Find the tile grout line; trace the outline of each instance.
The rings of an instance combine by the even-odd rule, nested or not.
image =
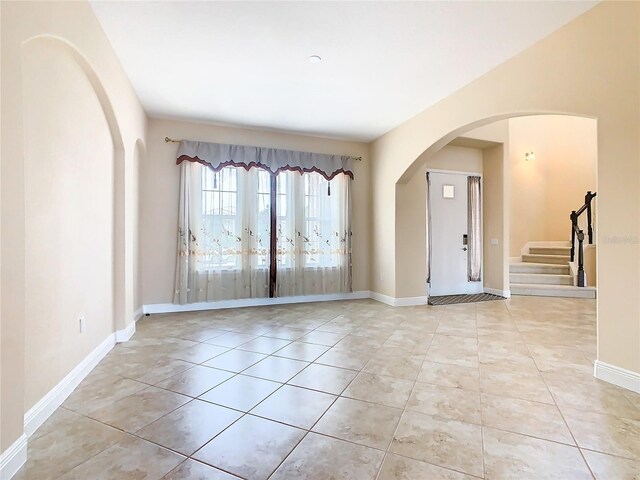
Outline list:
[[[322,393],[326,393],[331,395],[335,395],[335,397],[330,405],[324,411],[305,433],[304,435],[296,445],[282,460],[277,466],[267,479],[268,480],[276,473],[281,466],[293,453],[296,449],[309,434],[312,433],[334,439],[345,441],[346,440],[342,439],[328,435],[313,431],[313,429],[340,398],[347,398],[341,396],[351,384],[358,376],[366,366],[367,361],[348,384],[343,388],[339,394],[335,394],[307,388],[312,391],[317,391]],[[352,333],[348,333],[339,341],[335,345],[349,336]],[[289,385],[291,386],[301,388],[306,388],[294,385]],[[357,445],[361,445],[354,442],[349,442]],[[329,366],[335,368],[342,368],[341,367]],[[356,371],[354,370],[348,369],[344,368],[346,370]],[[372,315],[370,318],[376,315]],[[316,365],[322,365],[321,363]],[[274,421],[276,420],[270,419],[268,419]],[[311,364],[315,363],[315,359],[313,363]],[[376,351],[380,349],[378,348]]]
[[[407,406],[415,390],[418,378],[426,360],[429,351],[438,328],[440,324],[442,315],[444,311],[443,307],[443,311],[438,314],[438,323],[430,340],[423,359],[413,384],[401,413],[399,417],[393,433],[385,451],[383,458],[375,478],[375,480],[379,479],[383,467],[397,433],[407,408]]]
[[[209,440],[204,444],[198,448],[195,452],[193,452],[189,458],[193,458],[193,457],[197,452],[201,450],[208,444],[237,422],[239,421],[246,416],[249,415],[259,418],[264,418],[259,416],[251,414],[250,412],[269,398],[286,385],[288,385],[287,383],[283,383],[275,390],[270,394],[255,405],[248,411],[246,412],[240,412],[244,414],[242,415],[234,422],[228,426]],[[270,478],[277,470],[280,466],[297,447],[306,437],[310,431],[311,430],[306,430],[304,434],[289,453],[284,458],[276,467],[271,473],[268,478]],[[285,423],[281,422],[277,422],[276,420],[272,419],[264,419],[266,420],[273,421],[293,428],[297,428],[304,431],[304,430],[299,427],[291,426]],[[307,368],[313,363],[311,362],[310,361],[309,365],[305,366],[301,371],[297,373],[288,380],[289,381]],[[226,471],[226,470],[221,469],[217,466],[211,465],[205,462],[201,462],[216,468],[217,468],[228,473],[231,473],[232,475],[236,475],[235,473]],[[239,372],[233,377],[229,379],[234,378],[239,375],[244,371],[251,367],[255,364],[249,366],[245,369],[240,372]],[[288,344],[284,346],[280,349],[273,353],[275,353],[289,345],[295,341],[295,339]],[[264,360],[270,356],[274,355],[272,354],[270,355],[269,355],[263,359],[259,360],[256,364],[261,362],[263,360]],[[332,320],[328,320],[328,321],[319,326],[321,326],[331,321]],[[214,388],[207,390],[208,391],[204,393],[206,393],[216,387],[212,387]],[[335,398],[333,404],[338,397]],[[199,461],[201,460],[194,459],[194,460]],[[259,377],[252,377],[255,378],[261,378]],[[232,349],[237,349],[237,347],[236,347]],[[323,414],[326,413],[326,409]],[[237,474],[238,477],[243,478],[238,475]],[[228,408],[230,407],[227,407],[223,406],[223,407]],[[336,317],[338,316],[334,317],[332,318],[338,318]],[[203,400],[201,401],[205,401],[207,400]],[[244,342],[247,343],[249,342]]]
[[[480,390],[478,393],[479,404],[480,410],[480,437],[481,441],[482,461],[483,478],[486,478],[486,462],[485,458],[486,452],[484,445],[484,417],[482,397],[482,393],[480,367],[480,357],[479,353],[480,347],[478,327],[478,318],[477,305],[475,318],[476,328],[476,348],[478,365],[477,368],[479,386]]]
[[[559,444],[562,445],[566,445],[575,447],[577,445],[573,445],[558,441],[545,438],[538,437],[531,435],[519,432],[515,432],[510,430],[508,430],[501,428],[489,427],[493,429],[516,434],[528,437],[529,438],[537,439]],[[272,380],[272,379],[263,378],[263,377],[252,376],[242,373],[246,370],[250,368],[256,364],[252,364],[239,372],[233,372],[229,371],[229,373],[234,373],[234,375],[228,379],[213,387],[206,391],[209,391],[226,382],[238,375],[249,376],[252,378],[256,378],[276,383],[283,383],[281,382]],[[318,390],[303,386],[296,385],[292,385],[287,383],[283,384],[281,384],[281,386],[261,401],[257,405],[252,408],[254,408],[276,392],[277,391],[281,389],[285,384],[299,388],[303,388],[309,390],[324,393],[328,393],[332,395],[336,395],[331,393],[322,391],[323,390]],[[206,400],[198,398],[202,395],[204,395],[204,393],[197,397],[189,397],[193,399],[198,399],[198,400],[213,404],[218,405],[224,408],[228,408],[239,412],[244,414],[250,412],[244,412],[241,410],[236,409],[238,408],[231,407]],[[277,423],[281,423],[285,425],[289,425],[283,422],[279,422],[279,421],[272,419],[267,418],[269,417],[262,417],[258,415],[252,414],[250,415],[255,416],[259,416],[260,418],[264,418],[272,421],[276,421]],[[359,400],[367,403],[371,403],[377,405],[388,406],[384,404],[380,404],[376,402],[373,402],[369,400]],[[239,350],[239,348],[241,346],[245,344],[241,344],[237,346],[239,347],[234,347],[229,349],[229,351],[234,350]],[[261,362],[261,361],[266,359],[268,356],[272,356],[280,350],[278,350],[272,354],[268,355],[264,358],[255,363],[257,363]],[[508,398],[512,398],[520,400],[530,401],[532,400],[525,399],[521,399],[518,397],[513,397],[505,396]],[[458,337],[457,335],[451,335],[446,333],[442,333],[441,335],[445,335],[450,337],[452,336],[454,337]],[[358,372],[354,378],[354,379],[361,373],[364,368],[363,366]],[[446,419],[448,417],[442,417],[439,415],[432,415],[435,416],[433,417]],[[541,402],[534,402],[536,403],[540,403],[544,405],[552,405],[547,403]],[[354,337],[357,337],[370,338],[366,336],[362,336],[354,335]],[[338,396],[342,396],[342,393],[349,387],[347,386]],[[245,350],[240,350],[241,351],[245,351],[249,353],[259,353],[257,352],[252,352]],[[183,395],[186,395],[179,392],[174,392],[170,390],[167,391],[169,391]],[[381,374],[374,374],[386,377],[387,377],[387,375]],[[440,315],[441,317],[444,312],[444,308],[447,308],[443,306],[443,311]],[[475,424],[482,427],[484,426],[481,422],[480,424]],[[344,369],[346,368],[331,366],[334,368],[339,368]],[[347,334],[343,339],[347,337],[352,334]],[[376,351],[380,350],[383,347],[379,347]],[[175,375],[175,376],[179,375],[184,372],[181,372]],[[472,422],[465,422],[467,423],[474,424],[476,423]],[[452,365],[450,364],[446,364],[440,363],[443,365]],[[356,371],[352,369],[347,369],[345,370],[349,370]],[[246,343],[252,341],[253,340],[249,340],[249,341],[244,343]],[[225,353],[219,354],[220,355],[221,355],[228,352],[223,352]],[[168,415],[170,412],[162,416]],[[460,337],[461,338],[469,338],[467,337]],[[426,357],[425,359],[422,364],[426,361]],[[215,370],[215,367],[207,367],[210,368],[214,368]],[[427,382],[419,382],[422,383],[429,383]],[[342,397],[345,398],[352,398],[350,397]],[[286,346],[285,346],[280,349],[285,348],[286,348]],[[396,378],[394,377],[388,376],[391,378]],[[150,423],[153,423],[157,420],[153,420],[155,421]],[[457,387],[451,387],[454,388],[459,388]],[[292,425],[291,426],[295,427],[296,426]],[[275,338],[273,337],[268,337],[271,338]],[[149,385],[152,386],[156,386],[154,385]],[[159,388],[163,388],[161,387],[156,387]],[[338,438],[336,437],[331,437],[334,438]],[[205,360],[205,362],[207,361],[209,360]],[[439,363],[441,362],[437,362],[435,363]],[[310,362],[312,363],[316,362],[314,361],[315,362]],[[477,320],[476,323],[477,325]],[[517,324],[516,327],[517,329]],[[161,417],[158,420],[160,419]]]
[[[581,450],[573,432],[569,426],[563,413],[559,406],[555,397],[549,388],[548,384],[544,376],[540,370],[536,361],[529,347],[530,346],[523,335],[523,342],[528,352],[532,359],[540,377],[554,403],[553,405],[555,406],[572,438],[579,453],[593,480],[596,480],[596,477],[591,467],[587,461],[586,458]],[[516,327],[520,333],[520,327],[516,321]]]
[[[353,332],[363,331],[366,327],[364,320],[370,320],[380,315],[382,311],[376,311],[365,319],[357,317],[351,320],[356,323],[350,323],[350,325],[358,326],[346,334],[331,332],[323,332],[318,329],[340,317],[342,314],[334,316],[319,325],[313,329],[299,328],[295,324],[289,323],[283,324],[281,323],[274,327],[274,329],[279,328],[288,328],[296,330],[307,330],[309,331],[302,336],[295,339],[281,339],[287,341],[288,343],[273,352],[269,354],[261,354],[266,356],[255,364],[257,364],[269,357],[286,358],[292,360],[303,361],[308,364],[286,382],[276,381],[281,385],[254,406],[247,412],[239,411],[233,408],[222,405],[223,408],[229,408],[238,412],[241,413],[240,417],[229,425],[210,440],[196,450],[196,453],[198,451],[215,438],[233,425],[238,421],[248,415],[260,418],[264,418],[270,421],[285,425],[289,425],[289,424],[276,420],[254,414],[249,412],[255,409],[278,391],[281,390],[284,385],[287,385],[298,388],[303,388],[312,391],[318,391],[302,386],[297,386],[289,384],[288,382],[297,375],[313,364],[323,365],[319,363],[316,363],[319,358],[333,348],[344,339],[350,337],[367,339],[368,338],[375,339],[380,338],[377,334],[371,335],[359,335]],[[193,402],[193,400],[197,399],[204,402],[213,403],[199,398],[201,396],[205,393],[240,375],[252,378],[263,378],[261,377],[254,377],[244,373],[243,372],[251,368],[254,364],[247,367],[239,372],[227,372],[233,375],[232,376],[207,390],[198,397],[195,397],[171,390],[168,388],[156,386],[158,383],[162,383],[170,378],[179,376],[195,368],[195,366],[205,366],[208,368],[217,369],[217,367],[210,367],[203,364],[218,356],[223,355],[233,350],[251,352],[248,350],[241,350],[243,343],[234,347],[220,346],[221,348],[225,348],[226,350],[202,362],[198,363],[191,359],[189,360],[178,358],[179,353],[162,353],[157,355],[160,357],[164,357],[177,360],[192,365],[181,372],[171,374],[171,375],[156,382],[156,385],[138,380],[133,378],[116,373],[113,373],[107,370],[105,373],[122,378],[128,378],[133,381],[137,382],[144,386],[140,391],[144,390],[150,387],[153,387],[184,396],[188,399],[185,403],[168,412],[163,414],[159,418],[154,420],[140,429],[141,430],[147,426],[156,422],[179,409]],[[297,342],[308,343],[312,345],[319,345],[308,342],[303,342],[299,339],[315,331],[339,335],[343,335],[342,338],[332,346],[323,345],[323,347],[329,347],[320,356],[311,361],[285,357],[281,357],[277,355],[278,352]],[[516,432],[510,432],[515,434],[544,441],[550,442],[562,445],[567,445],[571,447],[577,447],[580,452],[585,463],[589,469],[592,476],[594,475],[582,451],[583,450],[578,444],[573,433],[570,428],[563,414],[558,405],[555,397],[551,392],[549,386],[540,369],[538,362],[534,359],[532,354],[531,345],[537,345],[525,342],[522,333],[520,322],[518,320],[514,320],[516,330],[521,337],[523,343],[527,349],[530,359],[531,357],[538,373],[542,378],[544,384],[547,391],[551,396],[553,401],[553,404],[559,412],[563,420],[565,426],[569,431],[571,437],[575,443],[575,445],[569,445],[565,443],[557,441],[536,437],[532,435],[524,434]],[[300,429],[306,431],[299,441],[277,467],[271,475],[277,471],[285,460],[295,451],[298,446],[315,426],[334,405],[339,398],[351,398],[344,395],[346,390],[352,385],[370,362],[372,358],[370,358],[359,370],[347,369],[356,372],[355,375],[347,385],[342,390],[338,395],[333,394],[335,397],[332,402],[309,429]],[[393,435],[389,444],[383,452],[384,453],[380,467],[375,478],[379,477],[382,466],[390,451],[391,446],[401,421],[403,415],[408,411],[407,406],[410,399],[416,388],[418,382],[417,378],[413,381],[413,385],[401,413]],[[71,411],[79,415],[97,422],[114,429],[120,431],[129,436],[138,438],[146,442],[156,445],[161,448],[176,452],[172,449],[150,440],[138,436],[137,433],[130,433],[108,424],[89,416],[72,410],[62,406],[63,409]],[[279,337],[267,337],[271,332],[264,333],[259,335],[255,335],[251,333],[247,333],[242,331],[227,330],[217,336],[223,335],[226,333],[234,333],[251,335],[255,338],[246,341],[245,344],[257,339],[266,338],[279,339]],[[484,416],[482,400],[482,392],[480,392],[480,426],[482,430],[482,442],[481,447],[484,453]],[[184,339],[181,337],[169,337],[181,340],[185,340],[195,344],[184,348],[186,349],[191,349],[196,347],[199,345],[209,345],[218,346],[214,344],[207,343],[207,340],[201,341],[196,341],[189,339]],[[476,345],[479,346],[480,336],[478,330],[478,317],[479,313],[476,305],[475,310],[476,338]],[[325,434],[314,432],[316,434],[361,446],[362,444]],[[386,327],[387,329],[392,331],[396,330],[405,324],[408,324],[406,317],[401,322],[396,325]],[[72,470],[78,466],[83,464],[113,446],[112,445],[90,457],[71,469]],[[386,340],[382,344],[375,349],[373,356],[374,356],[382,349],[384,344],[393,334],[385,336]],[[432,345],[430,341],[427,351],[422,360],[420,370],[423,368],[426,361],[428,352]],[[505,302],[506,308],[511,317],[513,314],[512,310],[508,304],[508,302]],[[372,373],[372,375],[379,375],[383,377],[396,378],[391,375],[387,375],[376,373]],[[379,405],[385,405],[376,402],[372,402],[368,400],[357,400],[364,402]],[[586,451],[592,451],[608,455],[610,454],[593,449],[586,449]],[[186,458],[191,458],[195,452],[190,455],[186,455],[185,460],[181,461],[179,465],[186,461]],[[442,318],[442,314],[440,314],[436,331],[441,322]],[[484,454],[483,456],[483,474],[486,475],[484,459]],[[270,321],[275,321],[276,314],[269,314],[274,316],[269,318]],[[478,370],[480,365],[479,349],[477,352],[478,356]],[[615,455],[612,455],[617,458],[628,459],[627,457]],[[378,330],[377,329],[373,332],[381,332],[385,329],[382,328]],[[136,394],[138,392],[134,392],[129,395],[127,395],[123,398]],[[214,465],[213,467],[221,471],[225,471]],[[343,367],[338,367],[330,365],[326,365],[335,368],[345,368]],[[206,317],[199,320],[202,321],[207,321]],[[407,458],[412,458],[399,454],[397,455]],[[184,457],[184,454],[177,452],[180,456]],[[497,429],[498,430],[509,432],[509,430]],[[627,398],[627,402],[631,404],[631,400]],[[546,405],[552,405],[548,403],[540,403]],[[171,345],[172,342],[167,342],[167,345]],[[438,465],[436,465],[441,468],[448,468]],[[242,328],[244,328],[246,324],[243,323]],[[429,382],[419,382],[422,383],[429,384]],[[155,332],[154,335],[159,334],[159,332]],[[449,336],[446,332],[442,334]],[[347,349],[344,351],[347,352],[351,350]],[[264,380],[274,381],[270,379],[266,379]],[[217,370],[224,371],[222,368]],[[291,427],[300,428],[300,427],[291,426]],[[581,351],[577,346],[576,349]],[[147,337],[151,339],[155,337]],[[210,340],[216,337],[211,337]],[[453,337],[458,336],[454,334]],[[372,447],[366,447],[369,448],[376,448]],[[343,315],[349,315],[347,313]],[[162,347],[162,345],[158,345],[158,346]]]
[[[539,437],[535,437],[527,435],[525,435],[530,437],[533,438],[537,438]],[[564,444],[561,442],[553,442],[555,443]],[[414,383],[414,388],[415,386],[415,381]],[[548,405],[550,404],[545,404]],[[508,431],[507,429],[506,431]],[[513,433],[515,433],[514,431]],[[548,441],[550,441],[549,439]],[[623,456],[622,458],[624,458]],[[424,361],[423,362],[424,364]]]
[[[102,421],[84,414],[70,410],[77,414],[102,424],[108,427],[122,432],[123,434],[132,436],[156,445],[164,449],[175,452],[175,453],[185,457],[185,460],[191,458],[195,453],[201,449],[212,440],[215,438],[234,424],[246,415],[249,413],[247,412],[239,412],[244,414],[237,419],[237,420],[233,422],[207,442],[190,455],[186,456],[182,453],[178,452],[167,447],[159,444],[155,442],[149,440],[138,436],[133,433],[128,432],[124,430],[108,424],[103,422]],[[192,397],[185,395],[183,396],[186,396],[191,399],[179,406],[169,412],[166,413],[155,420],[137,430],[136,432],[140,431],[141,430],[147,426],[163,418],[189,403],[193,402],[198,397]],[[64,472],[60,476],[67,474],[69,472],[74,469],[107,450],[115,445],[121,442],[117,442],[104,449],[92,456],[82,461],[82,462],[68,470]],[[131,380],[137,381],[143,384],[148,386],[140,390],[141,391],[146,389],[149,387],[154,387],[156,386],[154,385],[148,384],[144,382],[140,382],[139,380],[129,378],[129,377],[118,375],[119,376],[123,378],[128,378]],[[235,373],[237,374],[233,376],[217,385],[216,384],[216,388],[219,385],[231,379],[240,374],[241,373]],[[167,389],[165,390],[174,393],[178,393]],[[276,391],[280,389],[284,384],[279,387]],[[166,378],[168,379],[176,375],[172,375],[172,376]],[[158,382],[161,382],[167,379],[163,379]],[[227,351],[233,350],[235,348],[229,348],[231,349]],[[183,372],[178,372],[180,373],[175,374],[178,375]],[[131,395],[127,395],[127,396],[122,398],[124,398],[130,396]],[[199,344],[205,343],[203,342],[199,342]],[[169,337],[172,338],[179,338],[177,337]],[[204,362],[211,360],[209,359]],[[162,388],[160,387],[155,387],[157,388]],[[215,387],[212,387],[212,389],[215,388]],[[193,362],[189,362],[187,363],[191,363]],[[275,391],[271,393],[275,393]],[[215,355],[214,357],[211,358],[215,358]],[[205,391],[203,394],[206,393]],[[222,352],[225,353],[227,352]],[[189,367],[192,368],[194,367]],[[249,368],[251,367],[246,367]],[[182,395],[184,394],[179,394]],[[214,467],[217,468],[219,467]]]
[[[437,467],[446,470],[456,472],[460,474],[476,478],[483,478],[485,477],[478,477],[474,474],[472,474],[441,465],[432,463],[424,460],[408,456],[407,455],[388,451],[398,430],[401,419],[400,419],[384,457],[383,462],[387,455],[389,453]],[[437,330],[444,314],[446,311],[446,305],[437,305],[443,309],[439,314],[438,324],[431,340],[432,342],[436,335],[452,336],[458,338],[456,335],[451,335],[444,333],[437,334]],[[407,406],[412,394],[415,389],[416,384],[421,383],[429,384],[425,382],[418,382],[417,378],[403,410],[402,417],[406,411],[412,412],[412,410],[407,410]],[[414,412],[424,415],[443,420],[450,420],[449,418],[434,414],[424,414],[420,412]],[[420,371],[423,369],[424,363],[432,360],[427,360],[427,356],[432,344],[431,341],[426,353],[421,366]],[[456,365],[454,364],[445,364],[438,362],[432,362],[444,365]],[[472,337],[458,337],[460,338],[470,338]],[[381,470],[380,470],[376,479],[377,480]],[[467,391],[467,390],[460,388],[460,390]],[[473,423],[471,422],[461,422],[464,423]],[[454,389],[458,387],[450,387]],[[481,427],[481,425],[473,424]]]

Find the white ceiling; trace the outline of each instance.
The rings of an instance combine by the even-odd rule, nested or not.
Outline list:
[[[442,99],[539,40],[595,5],[595,1],[469,2],[257,2],[92,1],[92,6],[149,116],[258,127],[370,141]],[[315,54],[324,58],[320,64],[309,64],[308,57]]]

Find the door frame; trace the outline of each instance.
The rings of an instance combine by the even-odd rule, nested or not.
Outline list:
[[[427,173],[452,174],[468,176],[476,176],[480,177],[481,201],[481,213],[480,226],[482,253],[481,264],[481,279],[480,281],[481,291],[484,292],[484,196],[483,173],[477,172],[452,170],[433,168],[427,168],[425,175],[425,182]],[[433,224],[429,229],[429,208],[428,210],[429,200],[427,196],[426,201],[427,218],[426,221],[426,238],[427,246],[430,245],[430,236],[433,232]],[[426,295],[428,299],[430,296],[430,283],[426,282]],[[427,257],[427,262],[429,262],[429,256],[433,252],[428,252]],[[429,188],[427,195],[431,193]]]

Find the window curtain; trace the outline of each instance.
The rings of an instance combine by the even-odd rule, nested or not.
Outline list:
[[[277,296],[291,296],[351,292],[350,177],[343,175],[339,175],[328,181],[318,173],[300,174],[296,172],[281,172],[277,177],[277,276]]]
[[[178,148],[177,157],[177,164],[187,161],[196,162],[207,165],[216,171],[227,166],[243,167],[247,170],[257,167],[270,172],[275,175],[283,171],[295,171],[301,174],[314,172],[322,175],[328,180],[340,175],[347,175],[353,178],[353,157],[295,151],[263,147],[225,144],[182,140]]]
[[[185,161],[181,163],[178,240],[174,303],[181,304],[248,298],[269,298],[271,251],[271,199],[275,196],[276,212],[276,296],[288,296],[351,292],[350,176],[338,175],[330,180],[315,172],[301,174],[296,171],[282,171],[277,174],[275,195],[271,193],[272,173],[262,168],[223,167],[216,171],[197,162]]]
[[[216,301],[234,299],[268,297],[268,263],[270,239],[270,229],[269,174],[257,169],[228,168],[215,173],[195,162],[182,162],[181,167],[178,240],[174,303],[179,304]],[[230,186],[224,192],[223,185]]]
[[[481,231],[481,185],[479,176],[469,176],[468,179],[468,266],[468,280],[476,282],[481,281],[482,246]]]

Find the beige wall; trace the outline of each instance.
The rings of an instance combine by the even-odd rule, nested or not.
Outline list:
[[[179,168],[176,164],[177,144],[164,142],[165,135],[173,138],[270,147],[294,150],[362,156],[362,162],[355,162],[354,180],[352,185],[353,201],[353,291],[368,290],[369,268],[369,172],[369,160],[368,145],[362,143],[252,129],[246,129],[177,121],[151,119],[149,123],[148,151],[147,158],[142,162],[141,177],[141,218],[140,222],[142,251],[143,304],[155,304],[172,303],[174,287],[175,263],[177,247]]]
[[[597,287],[597,267],[596,269],[597,261],[597,247],[594,243],[593,245],[585,245],[584,252],[584,263],[583,267],[585,272],[587,286],[592,286]]]
[[[598,238],[603,241],[606,236],[638,238],[640,228],[640,4],[633,2],[603,2],[577,19],[447,98],[376,140],[371,146],[372,168],[372,263],[372,291],[395,297],[401,291],[399,277],[409,251],[404,245],[411,232],[402,228],[396,213],[398,201],[396,194],[397,184],[409,181],[422,164],[416,160],[426,151],[435,151],[466,131],[489,122],[514,116],[536,113],[570,113],[598,118]],[[640,373],[640,303],[637,299],[640,288],[640,243],[632,241],[623,243],[598,241],[598,359],[604,362]]]
[[[139,304],[172,301],[178,174],[174,161],[176,145],[163,143],[164,136],[364,156],[357,168],[354,189],[354,290],[369,289],[391,296],[423,295],[424,277],[416,268],[417,228],[402,205],[415,200],[406,189],[424,165],[421,155],[434,153],[466,131],[494,120],[535,113],[567,113],[592,117],[598,120],[598,297],[598,360],[640,372],[640,245],[636,242],[605,242],[605,238],[638,238],[640,231],[640,4],[606,1],[537,44],[369,145],[273,132],[154,120],[147,136],[145,115],[89,5],[84,2],[2,2],[1,7],[1,215],[2,241],[0,248],[0,452],[12,444],[22,433],[23,414],[49,386],[57,383],[106,333],[129,325]],[[46,225],[38,223],[38,209],[54,207],[50,214],[70,206],[69,219],[81,220],[80,230],[108,228],[110,214],[113,222],[111,250],[106,244],[87,245],[96,235],[81,240],[67,235],[74,224],[51,225],[61,236],[55,245],[41,245],[27,235],[43,235]],[[110,275],[102,269],[109,258],[113,258],[113,292],[88,292],[59,303],[43,289],[57,282],[62,296],[85,281],[102,281]],[[98,250],[101,276],[90,277],[77,260],[57,250],[72,241],[82,259]],[[31,330],[42,326],[36,317],[42,297],[54,310],[51,317],[60,322],[55,339]],[[136,161],[141,166],[140,244],[144,245],[142,262],[136,266]],[[93,202],[84,189],[94,185],[100,197],[95,206],[107,225],[88,222],[85,207],[73,201]],[[71,184],[79,190],[59,197],[39,189],[47,186],[40,174],[50,172],[53,186]],[[38,103],[24,95],[61,92],[63,85],[78,92],[77,98],[53,97]],[[113,165],[112,182],[77,164],[80,158],[99,169]],[[109,306],[110,295],[113,316],[110,330],[106,313],[86,310],[85,301]],[[71,361],[57,361],[40,369],[49,352],[43,350],[65,351]],[[72,162],[79,177],[59,178],[62,168],[57,162]],[[77,314],[87,312],[90,331],[78,337]],[[62,271],[50,258],[55,252],[75,269]],[[65,73],[55,81],[48,77],[32,78],[33,73],[44,74],[59,68]],[[95,136],[95,149],[89,152],[81,131]],[[137,270],[145,283],[142,295],[136,293]],[[41,173],[35,168],[39,151],[44,153]],[[113,196],[111,213],[104,200],[108,189]],[[35,260],[40,256],[46,259],[42,271]],[[489,151],[484,154],[485,175],[488,170]],[[36,298],[25,296],[26,291],[45,296]],[[57,112],[66,112],[64,121],[57,120]],[[42,207],[38,201],[52,200],[53,204]],[[31,40],[44,34],[53,40]],[[508,220],[501,227],[508,232]]]
[[[143,141],[138,141],[136,145],[132,167],[131,182],[136,187],[132,189],[132,205],[131,222],[133,227],[130,232],[133,236],[133,256],[132,267],[133,271],[132,275],[133,279],[133,309],[135,309],[134,316],[142,316],[143,299],[142,298],[142,258],[141,260],[142,245],[140,241],[140,216],[141,207],[139,186],[141,181],[141,171],[145,157],[145,150]]]
[[[423,161],[424,165],[420,168],[425,174],[427,170],[435,169],[436,170],[448,170],[461,172],[476,173],[483,174],[483,158],[482,151],[477,148],[473,148],[448,145],[443,148],[434,155],[423,159],[418,159],[418,161]],[[416,177],[417,171],[411,179]]]
[[[488,148],[497,144],[508,144],[509,138],[509,131],[510,119],[505,120],[501,120],[489,123],[465,132],[462,136],[454,140],[455,142],[466,141],[475,141],[484,142],[480,146],[480,148]]]
[[[112,332],[133,322],[135,239],[133,230],[137,184],[131,177],[136,143],[145,139],[146,116],[88,2],[13,2],[1,1],[1,81],[1,215],[2,237],[1,253],[0,380],[0,451],[5,451],[23,432],[23,414]],[[78,315],[87,316],[87,332],[79,334]]]
[[[508,122],[502,121],[466,133],[464,138],[457,138],[450,144],[435,152],[425,152],[416,162],[422,164],[407,183],[398,183],[396,187],[397,215],[396,224],[398,229],[411,234],[403,239],[403,252],[395,258],[399,261],[396,271],[400,272],[396,295],[401,298],[425,296],[426,263],[426,203],[425,174],[427,170],[434,169],[480,173],[483,177],[483,284],[485,288],[503,291],[508,290],[508,260],[505,247],[508,243],[508,231],[504,228],[508,221],[508,208],[505,191],[508,187],[503,181],[508,163],[505,159],[508,148]],[[491,238],[498,239],[498,245],[490,245]]]
[[[509,289],[508,264],[508,251],[507,247],[509,238],[508,225],[508,216],[509,208],[507,203],[509,186],[505,181],[508,164],[507,160],[508,143],[501,144],[483,149],[483,168],[484,172],[483,179],[483,284],[486,289],[497,290],[504,294]],[[490,243],[494,239],[498,241],[498,245]]]
[[[405,254],[399,256],[397,261],[404,262],[401,266],[404,273],[399,279],[397,287],[398,291],[397,297],[417,297],[426,295],[426,172],[430,169],[434,169],[478,173],[482,174],[483,168],[483,155],[481,150],[456,146],[446,146],[432,156],[423,158],[421,166],[407,183],[397,185],[397,227],[408,233],[404,243]]]
[[[94,348],[113,331],[113,193],[113,142],[100,102],[82,69],[67,51],[59,48],[57,40],[43,39],[27,43],[23,53],[23,84],[25,204],[25,314],[26,325],[25,408],[29,409]],[[87,332],[81,335],[78,325],[78,316],[86,316]]]
[[[569,213],[581,207],[587,190],[596,191],[597,141],[597,121],[589,118],[561,115],[543,115],[509,119],[510,143],[511,189],[519,194],[511,196],[510,233],[510,257],[519,256],[524,245],[530,241],[566,241],[570,239],[570,228]],[[525,154],[532,150],[535,155],[535,161],[525,161]]]

